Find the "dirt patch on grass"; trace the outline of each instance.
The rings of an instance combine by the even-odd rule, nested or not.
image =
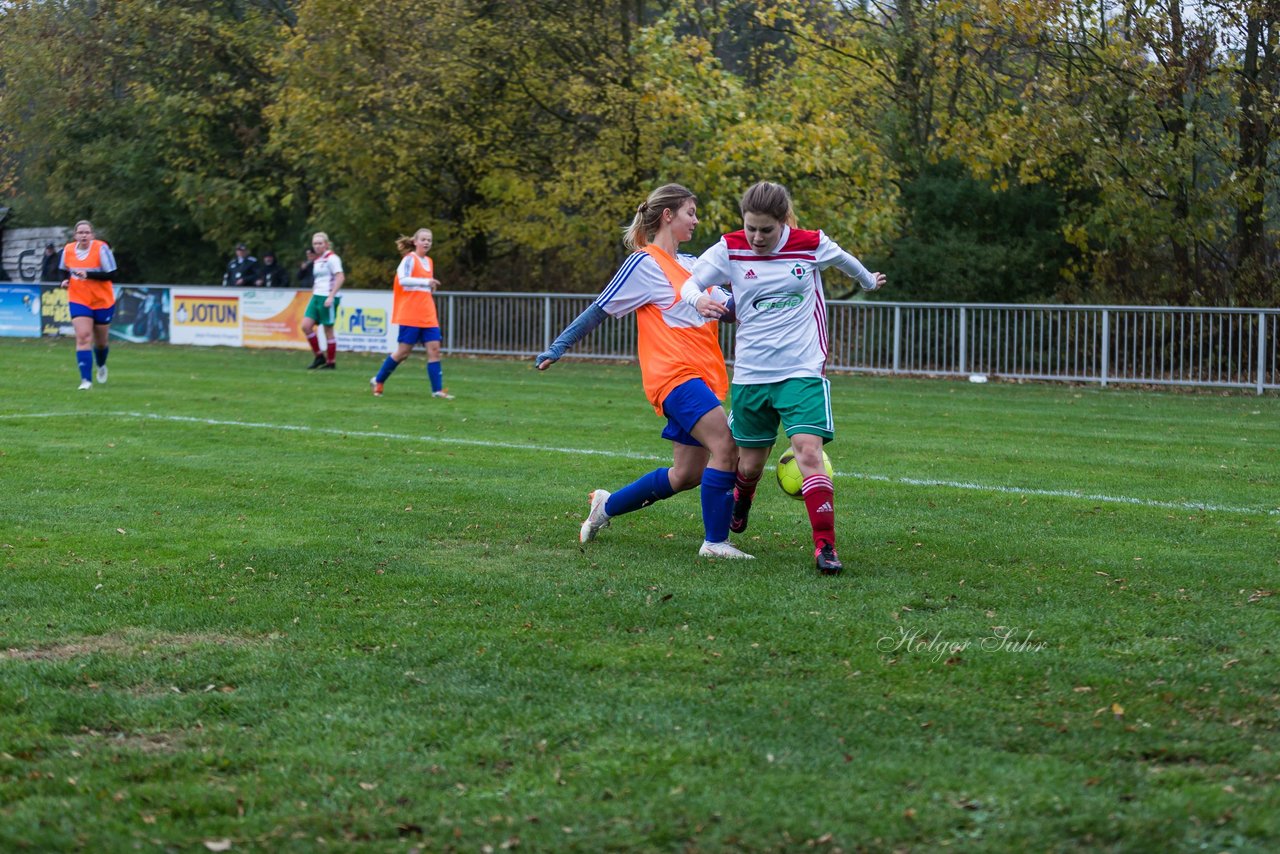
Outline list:
[[[25,648],[11,648],[0,651],[0,660],[25,661],[63,661],[96,654],[128,655],[187,649],[198,646],[235,646],[264,642],[267,638],[250,638],[206,633],[148,636],[141,633],[117,633]]]
[[[106,748],[121,750],[147,755],[163,754],[176,752],[181,749],[188,734],[183,730],[147,733],[130,733],[87,729],[80,734],[66,737],[68,741],[80,750],[96,750]]]

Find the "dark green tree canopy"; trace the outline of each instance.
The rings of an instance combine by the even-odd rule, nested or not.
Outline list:
[[[750,182],[775,179],[792,189],[802,225],[821,228],[893,279],[883,298],[1002,301],[1059,300],[1272,306],[1280,295],[1280,7],[1269,0],[1175,3],[911,0],[889,4],[727,0],[512,0],[503,4],[478,0],[243,0],[209,3],[144,0],[15,0],[0,5],[0,204],[14,208],[9,225],[65,224],[87,216],[113,241],[132,276],[156,282],[214,282],[237,241],[294,262],[314,229],[329,232],[357,287],[388,287],[397,236],[429,225],[442,281],[458,289],[595,291],[623,254],[620,236],[636,205],[654,185],[677,180],[698,192],[702,225],[689,249],[698,250],[738,224],[736,199]]]

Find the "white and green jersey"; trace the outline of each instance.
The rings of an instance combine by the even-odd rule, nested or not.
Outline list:
[[[323,255],[315,259],[313,263],[313,295],[327,297],[331,295],[332,289],[332,282],[335,276],[344,272],[340,258],[331,251],[326,251]]]
[[[829,347],[825,303],[820,271],[833,265],[868,289],[876,287],[873,275],[854,257],[821,232],[783,227],[775,248],[765,255],[752,250],[743,230],[726,235],[699,258],[681,294],[687,302],[695,303],[703,290],[726,281],[731,281],[737,319],[733,376],[734,384],[760,384],[777,382],[794,377],[823,377]]]

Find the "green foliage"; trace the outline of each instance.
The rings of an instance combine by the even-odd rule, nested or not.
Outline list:
[[[925,167],[903,191],[902,200],[907,223],[901,236],[892,243],[890,258],[881,266],[893,283],[892,298],[925,301],[1053,302],[1062,279],[1060,271],[1068,262],[1069,248],[1062,236],[1061,203],[1049,187],[1041,184],[997,190],[969,175],[961,164],[951,161]]]
[[[15,207],[18,226],[91,217],[144,279],[215,279],[233,243],[300,245],[313,230],[329,231],[356,285],[385,285],[396,258],[394,237],[425,225],[434,229],[440,275],[454,288],[594,291],[610,276],[623,251],[618,237],[642,197],[657,184],[679,180],[699,193],[703,226],[691,250],[738,226],[736,198],[753,181],[772,178],[792,188],[803,225],[822,228],[864,258],[911,252],[893,263],[913,292],[944,300],[1055,296],[1075,300],[1269,305],[1280,299],[1277,140],[1280,129],[1280,58],[1274,2],[1231,0],[1214,6],[1220,14],[1183,18],[1182,4],[1117,4],[1098,1],[913,0],[888,4],[729,0],[423,0],[352,4],[343,0],[255,0],[219,4],[21,0],[0,5],[0,196]],[[956,161],[997,196],[1042,184],[1066,201],[1057,221],[1072,255],[1022,239],[1013,245],[966,243],[966,229],[947,229],[945,246],[920,230],[917,202],[903,196],[938,163]],[[928,272],[940,265],[930,258],[956,257],[967,269],[992,258],[996,277],[974,276],[954,289]],[[1047,283],[1046,250],[1060,279]]]
[[[380,399],[366,385],[382,354],[345,355],[340,370],[317,376],[301,353],[113,344],[111,382],[77,393],[70,341],[0,339],[0,463],[12,488],[0,492],[0,849],[365,850],[667,851],[1046,850],[1273,851],[1280,845],[1280,793],[1275,786],[1275,623],[1280,399],[832,376],[837,439],[831,446],[844,576],[817,576],[800,503],[763,486],[743,542],[758,559],[729,566],[698,560],[699,500],[693,491],[617,519],[588,547],[576,541],[588,489],[621,485],[670,457],[634,368],[565,362],[542,374],[525,362],[446,359],[454,402],[431,401],[419,354],[394,374]]]
[[[290,168],[267,151],[263,109],[272,92],[262,65],[275,49],[281,20],[271,4],[172,4],[152,2],[48,3],[31,2],[0,11],[7,25],[0,46],[0,65],[8,69],[0,96],[0,121],[13,127],[17,145],[4,154],[20,173],[19,214],[29,198],[32,211],[65,223],[89,217],[115,246],[128,272],[148,281],[216,281],[232,245],[242,239],[259,245],[280,235],[297,216],[287,197]]]

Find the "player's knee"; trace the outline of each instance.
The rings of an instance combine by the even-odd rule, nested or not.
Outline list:
[[[711,461],[710,465],[714,468],[725,471],[734,471],[738,463],[738,450],[731,437],[721,441],[715,441],[706,446],[711,455]]]
[[[695,470],[672,467],[669,471],[668,477],[673,491],[677,493],[691,489],[700,485],[702,476],[702,469]]]

